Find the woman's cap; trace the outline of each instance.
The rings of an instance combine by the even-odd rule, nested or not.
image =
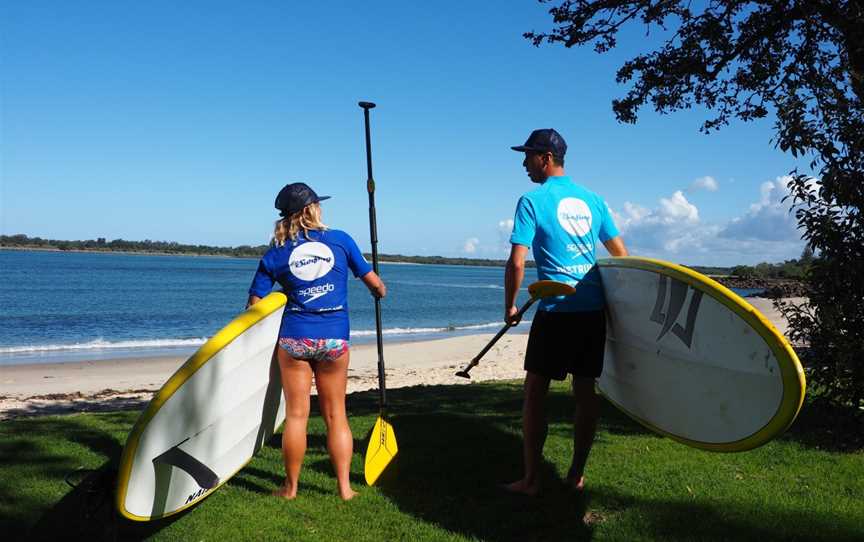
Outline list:
[[[296,182],[284,186],[277,196],[275,202],[275,206],[280,212],[280,216],[286,218],[300,211],[309,204],[319,202],[330,198],[330,196],[318,196],[313,189],[306,184],[301,182]]]
[[[557,157],[562,158],[566,155],[567,146],[563,137],[555,130],[551,128],[547,129],[539,129],[532,132],[524,145],[510,147],[517,152],[539,152],[541,153],[550,152]]]

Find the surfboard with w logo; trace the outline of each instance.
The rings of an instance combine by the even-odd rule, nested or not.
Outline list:
[[[749,450],[764,444],[787,429],[799,412],[805,393],[804,373],[796,354],[788,342],[761,313],[736,294],[708,277],[682,266],[650,258],[626,257],[598,260],[607,302],[607,339],[603,374],[597,384],[601,393],[621,410],[651,430],[693,447],[714,451],[733,452]]]

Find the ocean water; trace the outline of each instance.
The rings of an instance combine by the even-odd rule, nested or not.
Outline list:
[[[250,282],[257,266],[257,260],[208,257],[49,252],[0,250],[0,365],[190,354],[244,309]],[[503,268],[463,266],[394,264],[380,263],[381,275],[388,287],[388,295],[382,302],[382,320],[385,341],[406,341],[497,331],[502,326]],[[375,341],[374,301],[359,280],[349,281],[349,306],[353,344]],[[511,333],[527,332],[534,308]],[[535,280],[535,270],[527,270],[525,285]],[[527,301],[527,290],[522,289],[518,303]],[[743,296],[754,292],[738,291]]]
[[[249,285],[257,265],[257,260],[208,257],[49,252],[0,250],[0,365],[166,355],[188,355],[244,309]],[[385,339],[400,341],[494,331],[502,326],[503,268],[380,263],[381,275],[388,287],[388,295],[382,302],[382,317]],[[358,279],[349,282],[349,305],[353,343],[375,342],[374,301]],[[527,292],[521,293],[520,303],[527,299]],[[527,325],[516,328],[527,331]]]

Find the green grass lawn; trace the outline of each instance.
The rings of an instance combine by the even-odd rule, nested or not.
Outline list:
[[[583,497],[566,492],[562,481],[571,453],[568,393],[564,385],[555,386],[549,402],[550,430],[545,450],[544,494],[535,499],[505,495],[495,485],[521,475],[520,421],[521,385],[512,383],[406,388],[388,392],[401,455],[374,489],[362,484],[362,469],[365,438],[377,417],[376,393],[354,394],[348,399],[356,450],[351,472],[360,497],[345,504],[338,499],[326,449],[323,424],[318,416],[310,420],[309,446],[297,501],[285,502],[268,495],[283,479],[279,434],[274,437],[245,469],[198,506],[166,520],[148,523],[130,523],[113,513],[113,497],[100,490],[100,479],[109,479],[138,412],[97,413],[0,421],[0,532],[4,540],[33,539],[278,540],[721,540],[864,540],[864,453],[820,450],[808,425],[806,408],[792,432],[756,450],[738,454],[718,454],[694,450],[650,433],[606,405],[587,473],[588,491]]]

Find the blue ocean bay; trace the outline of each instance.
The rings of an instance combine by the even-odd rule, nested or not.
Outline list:
[[[244,309],[250,282],[258,260],[210,257],[0,250],[0,364],[52,362],[166,355],[188,355]],[[492,331],[502,325],[503,268],[382,263],[379,268],[390,292],[381,304],[385,340],[416,340],[459,334]],[[349,304],[353,343],[375,341],[374,303],[365,287],[357,279],[349,282]]]
[[[188,356],[222,327],[243,311],[257,260],[236,258],[67,252],[0,250],[0,365],[157,356]],[[381,302],[385,341],[408,341],[496,331],[502,324],[503,268],[495,267],[382,263],[379,270],[388,287],[388,296]],[[375,342],[374,302],[360,280],[349,281],[349,303],[352,343]],[[527,332],[532,315],[530,311],[521,325],[511,332]],[[535,270],[527,270],[525,286],[536,278]],[[524,287],[518,303],[528,300]],[[744,296],[756,291],[737,291]]]

